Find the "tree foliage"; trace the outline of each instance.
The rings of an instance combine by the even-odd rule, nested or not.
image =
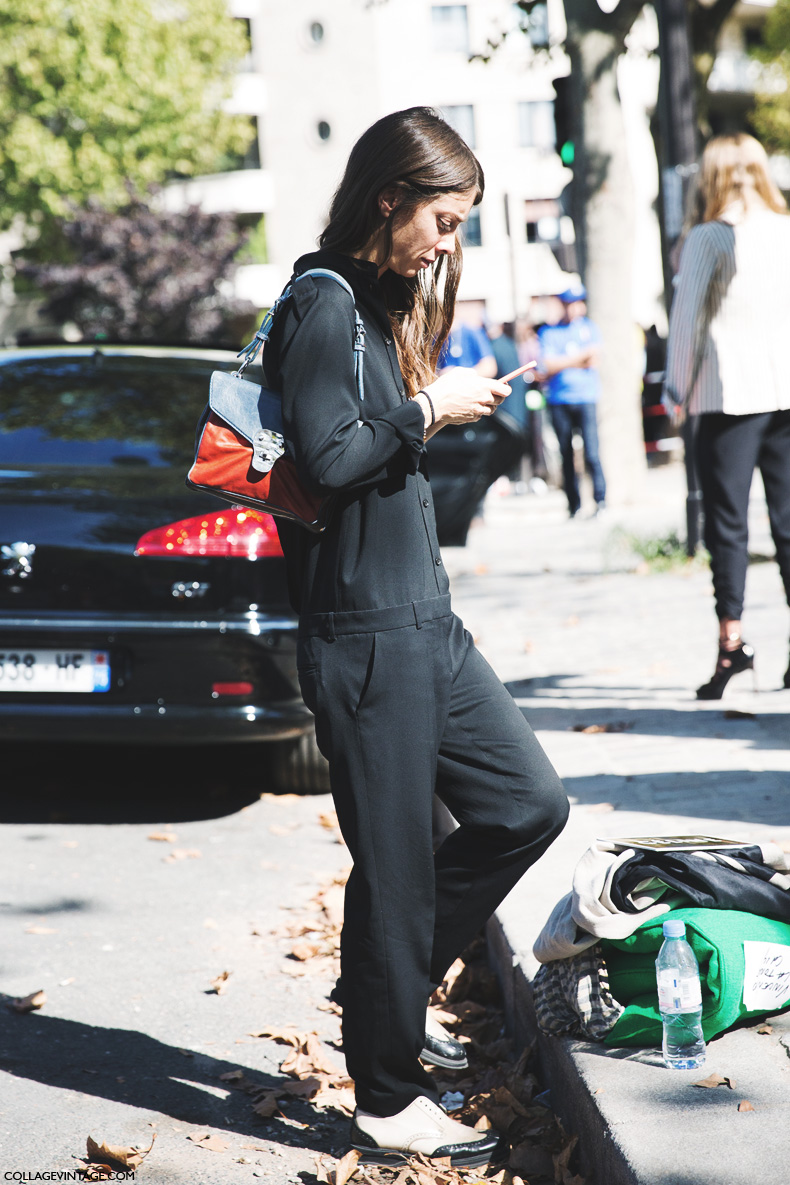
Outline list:
[[[71,262],[42,261],[35,249],[16,255],[16,271],[49,298],[45,311],[55,322],[75,322],[84,338],[134,342],[154,341],[204,344],[222,341],[235,343],[237,336],[228,322],[233,318],[249,321],[256,310],[226,294],[235,266],[234,260],[246,237],[230,214],[205,214],[197,206],[180,213],[158,211],[139,197],[127,195],[125,207],[110,212],[93,199],[57,225],[65,248],[59,255],[70,256]]]
[[[92,196],[108,207],[124,203],[127,180],[140,192],[174,174],[190,175],[211,171],[220,154],[243,152],[250,141],[250,121],[221,110],[232,86],[235,69],[246,50],[243,32],[227,13],[226,0],[78,0],[0,0],[0,228],[9,226],[16,215],[35,220],[65,214],[71,204],[81,204]]]
[[[769,151],[790,152],[790,0],[777,0],[776,6],[768,11],[763,29],[763,45],[756,54],[770,69],[770,75],[773,82],[784,83],[784,89],[777,88],[757,95],[754,108],[751,114],[751,122],[758,136]]]

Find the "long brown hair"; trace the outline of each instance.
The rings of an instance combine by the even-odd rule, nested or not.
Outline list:
[[[391,251],[393,227],[407,222],[417,208],[444,194],[475,192],[474,205],[483,200],[484,176],[476,157],[458,134],[436,111],[427,107],[415,107],[387,115],[372,125],[353,146],[343,177],[331,203],[328,224],[319,239],[319,246],[348,254],[360,253],[385,227],[387,254]],[[380,277],[404,381],[411,395],[434,377],[438,356],[450,330],[463,262],[459,241],[452,256],[439,256],[434,264],[410,280],[388,270]],[[385,220],[379,208],[379,194],[392,185],[401,191],[401,200],[392,218]]]
[[[767,155],[761,144],[752,136],[741,132],[713,137],[706,145],[699,170],[693,221],[698,222],[717,221],[728,206],[742,197],[747,176],[757,193],[772,211],[786,213],[787,206],[780,191],[770,176]]]

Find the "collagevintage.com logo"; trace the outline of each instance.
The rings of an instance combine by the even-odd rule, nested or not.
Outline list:
[[[12,1170],[3,1173],[3,1180],[16,1183],[82,1181],[86,1180],[85,1173],[78,1170],[47,1170],[43,1171],[29,1170]],[[135,1181],[135,1171],[113,1171],[107,1166],[105,1171],[99,1171],[105,1166],[95,1165],[97,1172],[94,1179],[104,1181]]]

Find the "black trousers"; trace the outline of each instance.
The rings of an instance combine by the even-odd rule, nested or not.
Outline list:
[[[736,416],[709,412],[699,417],[697,440],[697,461],[705,515],[705,543],[710,553],[717,615],[719,619],[741,620],[748,558],[748,511],[750,487],[755,468],[759,468],[764,485],[772,536],[787,597],[790,605],[790,410]]]
[[[305,700],[315,715],[318,744],[330,763],[331,783],[340,826],[354,862],[347,886],[341,949],[344,1052],[360,1108],[383,1116],[397,1113],[420,1095],[437,1096],[420,1060],[429,994],[508,892],[560,832],[567,819],[568,805],[562,784],[515,703],[472,642],[445,597],[378,611],[320,615],[303,621],[299,650],[300,679]],[[461,825],[432,853],[432,803],[435,790]]]

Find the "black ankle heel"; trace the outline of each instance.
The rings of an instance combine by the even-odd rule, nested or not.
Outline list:
[[[735,650],[728,650],[720,646],[716,669],[710,681],[697,689],[696,696],[698,700],[721,700],[726,685],[733,676],[747,670],[754,670],[754,649],[747,643],[741,642]],[[784,685],[788,686],[787,680],[790,675],[789,671]]]

